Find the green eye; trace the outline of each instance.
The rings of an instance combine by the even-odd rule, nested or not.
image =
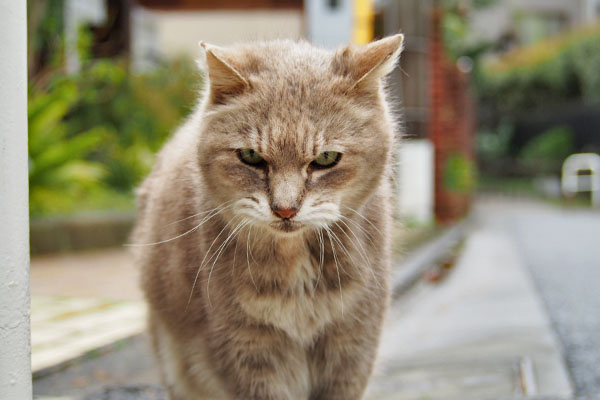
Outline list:
[[[257,166],[263,162],[264,160],[259,154],[259,153],[252,149],[247,148],[245,149],[239,149],[238,151],[238,155],[241,160],[245,163],[250,165]]]
[[[332,167],[337,164],[340,159],[342,154],[338,152],[331,151],[327,151],[320,154],[310,165],[317,168],[328,168]]]

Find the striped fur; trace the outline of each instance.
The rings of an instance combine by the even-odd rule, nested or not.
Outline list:
[[[390,256],[392,150],[395,132],[381,80],[393,67],[402,45],[401,34],[362,47],[350,46],[331,53],[302,42],[278,41],[245,45],[224,49],[203,44],[210,85],[194,113],[159,154],[155,168],[139,189],[139,219],[133,236],[137,263],[141,266],[142,284],[150,309],[149,329],[171,399],[348,400],[361,398],[370,375],[389,298],[388,275]],[[331,169],[310,169],[309,164],[323,151],[343,152],[340,162]],[[236,149],[253,148],[268,162],[263,169],[240,162]],[[299,209],[292,223],[283,221],[270,210],[274,206]]]

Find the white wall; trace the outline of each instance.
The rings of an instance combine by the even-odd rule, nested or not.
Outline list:
[[[153,60],[185,54],[195,57],[200,54],[198,44],[200,40],[217,45],[226,45],[238,42],[275,39],[299,39],[304,36],[303,15],[301,10],[232,10],[176,11],[161,11],[149,10],[142,7],[135,7],[132,11],[132,51],[136,67],[144,67]]]
[[[26,1],[1,1],[0,6],[0,37],[3,38],[0,50],[0,165],[0,399],[31,399],[30,336],[29,301],[28,177],[27,168],[27,38]]]
[[[397,198],[398,202],[399,214],[402,218],[422,224],[427,224],[433,221],[434,183],[434,155],[432,143],[428,140],[408,140],[401,142],[398,154],[398,163],[397,182],[398,194]]]

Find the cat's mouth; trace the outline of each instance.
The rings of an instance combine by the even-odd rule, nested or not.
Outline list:
[[[276,230],[288,233],[299,231],[303,226],[303,224],[287,219],[283,219],[283,220],[270,223],[269,225]]]

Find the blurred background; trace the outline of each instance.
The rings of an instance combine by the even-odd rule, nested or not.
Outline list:
[[[397,192],[397,219],[404,227],[397,260],[465,220],[479,200],[492,198],[502,203],[523,202],[597,214],[590,205],[600,202],[600,0],[113,0],[27,0],[28,36],[29,199],[30,215],[34,390],[36,395],[85,392],[107,383],[128,382],[130,375],[110,372],[111,368],[81,370],[52,381],[57,371],[71,371],[74,358],[113,351],[116,343],[124,343],[143,329],[143,305],[136,281],[136,273],[124,247],[134,220],[134,189],[150,171],[156,152],[193,108],[206,79],[195,65],[199,40],[224,46],[235,42],[281,38],[302,39],[330,49],[350,42],[361,44],[402,31],[406,39],[400,65],[389,79],[389,92],[402,126],[404,139],[398,149]],[[140,356],[137,342],[128,342],[130,351],[149,363],[149,356]],[[144,371],[142,382],[154,380],[154,372]]]
[[[573,152],[600,152],[600,74],[600,27],[595,23],[600,7],[598,0],[556,1],[513,0],[435,1],[422,0],[380,1],[205,1],[29,0],[28,5],[30,208],[33,222],[31,250],[35,253],[86,246],[84,233],[69,236],[53,229],[53,237],[44,239],[47,224],[36,224],[40,218],[81,215],[122,226],[133,207],[133,190],[149,171],[158,148],[192,109],[204,78],[194,65],[199,40],[221,45],[242,41],[280,38],[305,39],[330,49],[348,42],[363,43],[400,31],[406,35],[406,48],[390,82],[390,91],[402,120],[408,155],[424,169],[435,165],[435,173],[424,170],[418,180],[399,172],[399,178],[411,187],[426,182],[398,196],[401,212],[421,223],[455,218],[466,212],[466,194],[479,190],[512,192],[561,199],[559,176],[564,159]],[[123,241],[125,233],[108,235]]]

